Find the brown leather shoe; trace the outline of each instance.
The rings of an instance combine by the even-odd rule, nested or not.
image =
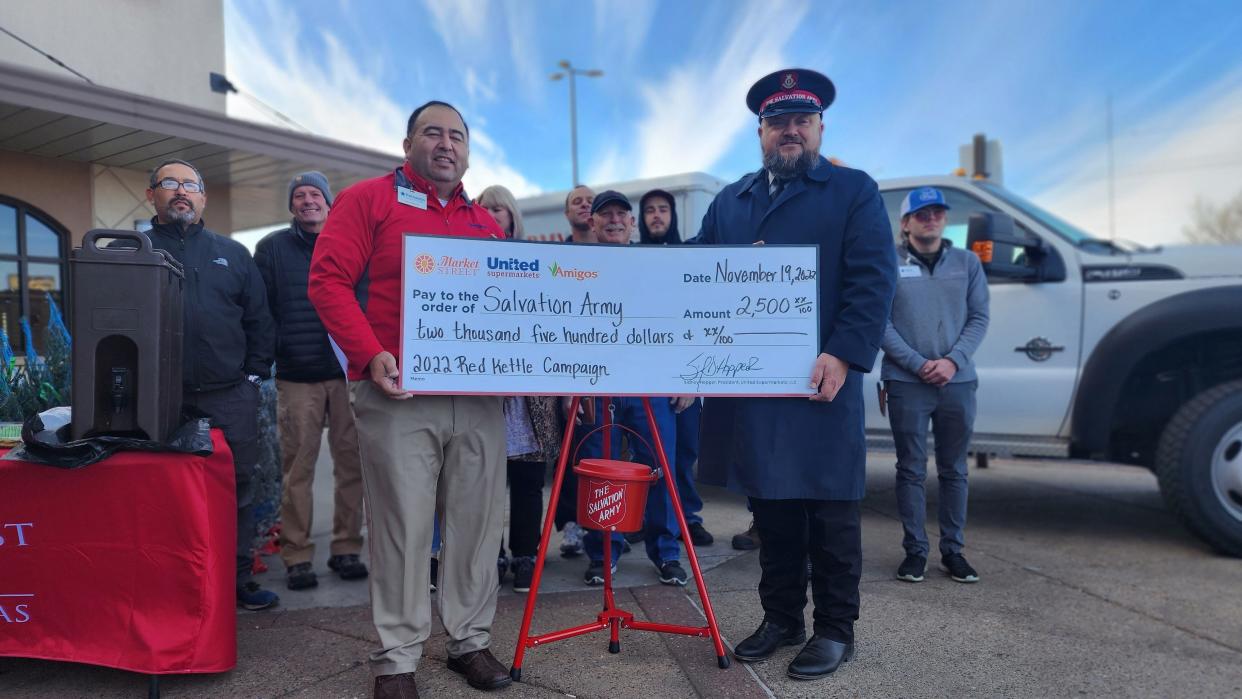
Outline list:
[[[419,695],[416,686],[414,672],[377,676],[375,679],[373,695],[374,699],[418,699]]]
[[[492,655],[488,649],[482,649],[454,658],[450,658],[447,662],[447,668],[464,676],[470,686],[482,690],[495,690],[509,685],[512,681],[508,670]]]

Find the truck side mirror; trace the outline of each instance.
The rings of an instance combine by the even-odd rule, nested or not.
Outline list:
[[[1043,247],[1041,242],[1016,228],[1013,218],[1007,214],[996,212],[977,212],[971,214],[968,224],[967,239],[967,248],[979,257],[985,272],[990,277],[1034,281],[1040,277],[1037,263],[1043,256]]]

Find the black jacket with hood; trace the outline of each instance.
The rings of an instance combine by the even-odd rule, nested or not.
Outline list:
[[[152,218],[152,228],[146,233],[155,248],[166,250],[184,267],[185,277],[183,296],[183,387],[188,392],[203,392],[234,386],[249,375],[268,378],[273,357],[274,329],[261,276],[248,250],[239,242],[206,229],[200,221],[183,230],[179,224],[163,224]]]
[[[637,213],[640,236],[639,244],[650,244],[679,245],[683,242],[679,234],[677,210],[674,196],[664,190],[655,189],[648,192],[641,198]],[[661,196],[669,202],[670,208],[670,222],[669,229],[666,235],[659,239],[652,238],[645,222],[645,217],[642,212],[646,201],[653,196]]]
[[[271,233],[256,245],[255,260],[266,286],[269,307],[276,325],[276,375],[278,379],[305,383],[344,378],[344,374],[328,340],[328,334],[308,297],[309,268],[317,236],[304,232],[293,222],[290,227]]]

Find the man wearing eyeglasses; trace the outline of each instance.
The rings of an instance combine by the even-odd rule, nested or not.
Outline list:
[[[166,160],[151,172],[146,197],[156,211],[147,234],[154,247],[169,252],[185,269],[182,372],[184,403],[205,412],[223,432],[233,454],[238,515],[237,521],[236,580],[238,605],[254,611],[275,606],[279,601],[277,594],[261,588],[251,579],[252,547],[256,532],[253,517],[253,474],[258,461],[258,433],[259,381],[268,377],[273,359],[274,329],[262,277],[248,250],[242,244],[205,228],[202,217],[207,198],[202,177],[193,165],[183,160]]]
[[[901,581],[922,582],[930,546],[925,532],[926,504],[924,488],[928,423],[932,425],[939,485],[939,514],[941,566],[955,582],[974,583],[980,578],[962,554],[967,505],[967,451],[975,418],[977,377],[972,358],[987,332],[989,296],[985,274],[976,255],[954,248],[943,236],[949,208],[941,191],[931,187],[912,189],[901,204],[901,241],[898,247],[899,278],[891,316],[881,345],[884,352],[881,374],[887,392],[887,409],[896,449],[896,495],[903,528],[903,545],[906,555],[896,574]]]

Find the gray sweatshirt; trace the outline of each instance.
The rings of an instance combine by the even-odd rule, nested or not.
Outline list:
[[[950,383],[978,380],[972,357],[985,336],[989,318],[989,294],[986,277],[978,257],[970,252],[953,248],[949,240],[944,239],[940,258],[932,271],[909,249],[907,241],[897,246],[899,275],[896,293],[882,344],[884,353],[880,379],[919,383],[918,370],[929,360],[948,358],[959,368]]]

